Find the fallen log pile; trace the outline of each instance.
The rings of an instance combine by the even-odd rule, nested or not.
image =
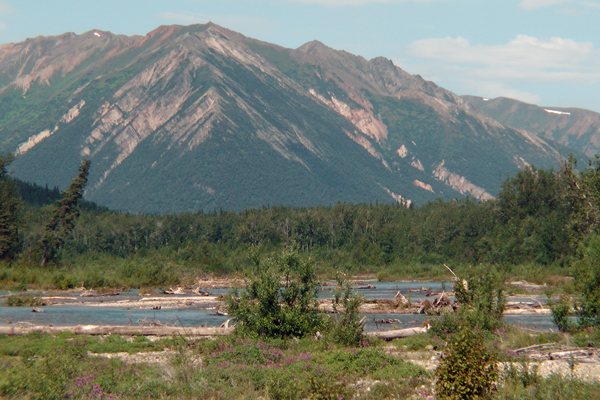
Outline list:
[[[590,347],[586,348],[560,345],[559,343],[547,343],[549,344],[534,345],[514,350],[513,353],[517,355],[527,355],[528,358],[532,360],[553,360],[570,359],[582,362],[587,360],[597,362],[597,356],[599,349],[594,347],[592,343],[590,343]]]
[[[504,311],[504,315],[517,315],[526,314],[524,315],[538,314],[545,315],[550,314],[550,309],[542,305],[539,301],[535,300],[536,301],[528,302],[520,301],[522,302],[509,301],[506,303],[506,307]]]

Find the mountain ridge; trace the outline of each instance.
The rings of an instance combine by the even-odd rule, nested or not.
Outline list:
[[[504,97],[500,97],[493,99],[488,99],[476,96],[470,96],[464,95],[463,99],[493,118],[508,126],[535,133],[546,139],[552,140],[573,150],[584,154],[591,159],[600,151],[600,113],[585,109],[569,107],[549,107],[539,106]]]
[[[0,124],[0,151],[18,151],[14,166],[17,178],[61,188],[67,184],[68,171],[85,156],[94,160],[86,198],[99,204],[126,211],[164,213],[220,208],[233,209],[278,204],[302,206],[348,202],[388,201],[417,202],[467,195],[483,200],[492,198],[506,175],[528,164],[550,168],[560,164],[564,151],[534,134],[502,125],[459,96],[395,66],[392,61],[379,57],[368,60],[314,41],[292,50],[253,39],[212,24],[161,26],[145,36],[125,37],[94,30],[76,36],[40,37],[18,44],[0,45],[0,111],[8,115]]]

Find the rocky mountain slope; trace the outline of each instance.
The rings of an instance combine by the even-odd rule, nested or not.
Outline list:
[[[476,107],[492,118],[508,126],[533,132],[548,140],[554,141],[576,152],[584,153],[587,157],[592,158],[600,151],[600,114],[592,111],[576,108],[542,107],[507,98],[486,99],[474,96],[461,96],[464,100]]]
[[[213,24],[186,26],[163,26],[144,36],[124,37],[100,31],[30,39],[23,43],[0,45],[0,151],[16,151],[15,175],[24,180],[65,188],[83,157],[93,159],[86,198],[111,208],[136,212],[160,213],[253,207],[278,204],[301,206],[346,202],[390,201],[417,202],[468,195],[484,200],[494,197],[506,176],[531,163],[543,168],[559,165],[562,150],[537,135],[502,125],[449,91],[403,71],[384,58],[366,59],[313,42],[292,50],[251,39]]]

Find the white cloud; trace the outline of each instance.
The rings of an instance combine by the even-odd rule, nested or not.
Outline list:
[[[600,9],[600,3],[594,3],[589,1],[585,1],[580,4],[584,5],[586,7],[591,8]]]
[[[523,35],[519,35],[515,39],[504,45],[487,46],[481,45],[471,45],[468,40],[461,37],[440,39],[436,38],[420,40],[412,43],[409,47],[411,54],[419,58],[434,60],[447,65],[451,64],[460,65],[470,70],[472,74],[484,77],[503,79],[539,81],[571,81],[590,80],[596,82],[600,81],[600,51],[589,42],[576,42],[570,39],[552,38],[541,40],[537,38]]]
[[[591,8],[600,9],[600,3],[591,1],[560,0],[521,0],[520,7],[526,10],[533,10],[545,7],[553,6],[561,4],[570,4],[578,6],[582,6],[587,8]]]
[[[568,39],[557,38],[539,39],[531,36],[519,35],[508,43],[501,45],[474,45],[464,38],[434,38],[415,41],[408,48],[408,53],[413,59],[398,60],[398,64],[417,72],[426,78],[460,94],[472,94],[487,97],[496,97],[503,96],[538,104],[544,99],[538,94],[529,92],[555,84],[580,84],[588,86],[600,84],[600,50],[595,48],[591,42],[578,42]]]
[[[4,17],[9,16],[13,16],[15,13],[15,9],[2,0],[0,0],[0,16]]]
[[[14,8],[9,5],[4,1],[0,0],[0,15],[1,17],[5,17],[12,16],[14,13]],[[0,31],[6,31],[8,27],[6,23],[2,21],[0,21]]]
[[[551,6],[564,3],[568,3],[572,1],[573,0],[522,0],[521,4],[521,8],[528,10],[538,9],[539,8]]]
[[[448,0],[286,0],[289,2],[294,2],[319,5],[328,7],[351,6],[357,6],[371,4],[383,4],[402,3],[406,3],[410,2],[415,3],[428,3],[446,1]]]
[[[12,16],[14,13],[14,9],[5,2],[0,0],[0,16],[3,17]],[[0,31],[4,31],[8,29],[7,25],[4,21],[0,21]]]

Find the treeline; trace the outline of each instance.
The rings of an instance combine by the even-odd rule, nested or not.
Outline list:
[[[169,264],[171,272],[180,268],[189,272],[233,273],[242,270],[249,264],[244,255],[249,245],[260,245],[263,252],[271,252],[283,246],[293,246],[312,256],[321,272],[343,269],[353,272],[366,271],[385,271],[390,274],[407,275],[402,271],[411,266],[413,272],[420,268],[426,276],[431,266],[449,263],[460,265],[487,263],[505,266],[524,264],[557,268],[568,267],[576,255],[579,244],[584,238],[598,232],[600,193],[599,159],[577,172],[575,159],[570,159],[557,171],[540,170],[529,166],[505,181],[497,200],[480,203],[472,199],[432,202],[416,207],[407,208],[400,204],[338,204],[331,206],[300,208],[276,206],[239,212],[222,211],[190,213],[172,215],[134,215],[115,212],[90,204],[86,206],[51,263],[43,268],[49,269],[64,267],[77,268],[82,264],[92,264],[103,258],[122,264]],[[51,216],[52,205],[46,200],[33,201],[28,198],[44,199],[56,197],[56,192],[29,185],[23,198],[27,201],[19,218],[18,252],[5,256],[12,264],[36,268],[31,256]],[[143,276],[143,268],[136,273]]]

